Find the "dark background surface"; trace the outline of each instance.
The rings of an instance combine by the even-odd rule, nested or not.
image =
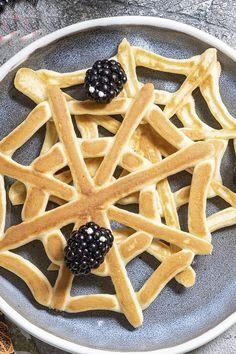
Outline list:
[[[64,0],[60,1],[56,0],[38,0],[36,6],[32,5],[31,1],[18,1],[14,7],[8,6],[3,14],[0,15],[0,64],[3,63],[22,48],[36,39],[59,28],[81,21],[102,17],[124,15],[147,15],[163,17],[172,19],[192,25],[209,33],[221,39],[236,49],[236,0],[209,0],[203,1],[195,0],[151,0],[80,0],[74,1]],[[200,349],[194,351],[194,353],[203,354],[220,353],[233,354],[236,350],[236,327],[233,328],[211,343]],[[32,353],[41,353],[56,354],[63,353],[36,340],[27,348]],[[16,349],[22,350],[21,345],[22,337],[13,329],[16,345]]]
[[[0,65],[20,49],[35,39],[43,35],[63,27],[77,22],[100,17],[126,15],[146,15],[163,17],[190,24],[211,34],[236,47],[236,4],[235,0],[142,0],[55,0],[38,0],[36,6],[32,5],[33,1],[29,0],[18,0],[13,8],[8,6],[5,11],[0,17],[0,30],[1,40]],[[12,34],[9,39],[9,34]]]

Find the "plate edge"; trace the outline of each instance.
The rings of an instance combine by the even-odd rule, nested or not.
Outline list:
[[[236,51],[222,41],[203,31],[186,24],[171,20],[157,17],[141,16],[121,16],[119,17],[113,17],[84,21],[60,29],[39,39],[22,49],[4,64],[0,68],[0,82],[10,72],[27,59],[34,51],[51,43],[67,35],[97,27],[120,25],[136,25],[149,26],[168,29],[187,34],[208,44],[218,49],[230,58],[236,62]],[[58,348],[79,354],[102,354],[109,352],[105,350],[99,350],[79,345],[60,338],[41,329],[27,320],[3,300],[0,295],[0,310],[5,313],[8,317],[20,327],[39,339]],[[216,326],[199,336],[191,340],[173,347],[151,351],[145,351],[150,354],[174,354],[185,353],[201,346],[212,340],[236,323],[236,311]],[[136,351],[128,353],[138,354],[145,353]],[[116,351],[113,353],[121,354],[125,351],[120,352]]]

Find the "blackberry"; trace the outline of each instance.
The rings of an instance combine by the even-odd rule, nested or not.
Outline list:
[[[87,92],[88,98],[96,101],[100,103],[108,103],[122,91],[123,87],[127,80],[126,74],[121,65],[117,61],[113,60],[108,60],[99,60],[95,62],[91,69],[87,70],[85,80],[85,87]]]
[[[112,246],[114,238],[110,230],[105,228],[101,227],[93,222],[88,222],[88,223],[80,227],[79,230],[75,230],[72,232],[70,237],[65,248],[65,262],[67,266],[73,274],[77,275],[82,274],[87,274],[91,272],[91,269],[96,269],[104,262],[104,258]]]

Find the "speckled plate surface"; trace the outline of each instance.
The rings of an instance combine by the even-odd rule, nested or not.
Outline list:
[[[68,351],[79,353],[97,353],[101,350],[123,352],[152,351],[156,353],[182,353],[198,346],[213,338],[235,322],[236,296],[236,227],[231,227],[214,233],[213,238],[214,251],[212,256],[204,257],[197,257],[194,265],[197,275],[197,282],[193,288],[185,290],[174,281],[170,282],[157,299],[144,313],[144,325],[138,329],[132,329],[122,314],[98,311],[81,314],[60,314],[37,305],[24,283],[15,276],[0,268],[0,308],[19,325],[41,339]],[[236,117],[236,85],[235,52],[218,40],[188,26],[157,18],[124,17],[122,18],[97,20],[71,26],[37,41],[14,57],[0,69],[0,114],[1,124],[0,139],[7,134],[22,121],[34,104],[13,88],[13,78],[20,65],[36,69],[44,68],[64,72],[76,70],[90,66],[96,59],[113,56],[120,41],[125,37],[133,44],[169,57],[178,58],[187,58],[200,53],[210,46],[216,46],[220,50],[218,54],[223,70],[220,83],[223,100],[231,113]],[[110,279],[91,276],[78,278],[72,290],[73,294],[84,294],[100,292],[113,293],[113,288]],[[136,290],[159,264],[144,254],[141,259],[137,258],[128,265],[127,270]],[[151,81],[160,89],[172,91],[177,89],[183,80],[181,76],[138,69],[138,73],[143,81]],[[53,272],[46,272],[49,262],[39,242],[34,242],[16,250],[20,254],[30,260],[44,271],[52,282],[55,278]],[[42,129],[15,154],[15,159],[21,163],[28,164],[38,155],[45,131]],[[236,161],[231,145],[224,156],[222,167],[223,182],[234,190],[232,165]],[[198,114],[213,127],[216,123],[197,91],[195,95]],[[8,201],[7,226],[19,222],[20,208],[12,207]],[[215,198],[208,202],[207,209],[208,215],[226,206],[221,199]],[[180,176],[171,179],[174,189],[188,183],[188,176]],[[180,217],[183,227],[186,220],[186,208],[181,208]],[[79,88],[73,90],[74,97],[82,97]],[[12,181],[5,179],[8,187]]]

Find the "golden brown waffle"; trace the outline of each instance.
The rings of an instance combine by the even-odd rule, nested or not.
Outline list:
[[[23,122],[0,142],[0,174],[17,179],[8,192],[12,205],[23,204],[21,223],[4,231],[6,198],[3,177],[0,177],[0,189],[1,193],[0,212],[1,217],[0,266],[16,274],[26,282],[36,300],[41,304],[61,311],[76,312],[98,309],[122,312],[135,328],[142,324],[142,310],[147,308],[169,281],[174,278],[187,288],[195,283],[195,273],[191,265],[194,255],[208,255],[212,252],[211,232],[236,222],[236,195],[223,185],[220,174],[221,161],[229,140],[236,138],[235,121],[222,102],[219,91],[220,65],[216,57],[216,50],[209,49],[199,56],[183,60],[169,59],[130,45],[125,39],[119,46],[116,57],[125,70],[128,78],[125,88],[118,98],[106,105],[85,101],[77,101],[60,90],[84,82],[85,70],[63,74],[46,70],[35,71],[25,68],[19,70],[15,79],[15,87],[38,104]],[[61,229],[72,222],[76,228],[90,220],[110,229],[110,221],[115,221],[123,225],[121,229],[114,231],[115,241],[103,264],[92,272],[98,276],[110,276],[115,288],[115,294],[94,294],[71,297],[70,292],[73,280],[73,276],[64,264],[64,249],[66,241]],[[155,70],[185,75],[186,79],[178,90],[173,93],[154,89],[152,84],[144,85],[137,80],[136,66],[142,66]],[[50,270],[59,271],[56,283],[52,286],[44,274],[30,262],[10,251],[35,240],[40,240],[43,244],[47,255],[51,262]],[[162,263],[139,290],[135,292],[126,271],[125,265],[142,252],[148,252]],[[29,167],[18,164],[12,158],[13,153],[37,132],[46,123],[46,135],[40,154]],[[211,112],[223,129],[215,130],[202,121],[197,115],[192,92],[199,87]],[[185,170],[192,174],[192,184],[172,193],[167,177]],[[206,218],[206,200],[216,195],[220,196],[229,203],[230,207]],[[178,216],[178,208],[188,202],[188,232],[181,231]],[[119,208],[119,204],[128,205],[136,202],[140,209],[138,214]],[[169,120],[176,114],[184,128],[178,128]],[[50,211],[45,212],[49,199],[59,206]],[[113,136],[99,136],[98,126],[110,132]],[[73,115],[81,136],[77,138],[71,118]],[[118,165],[123,169],[118,179],[113,176]],[[118,114],[124,118],[121,123],[113,116]],[[166,106],[163,111],[158,104]]]

